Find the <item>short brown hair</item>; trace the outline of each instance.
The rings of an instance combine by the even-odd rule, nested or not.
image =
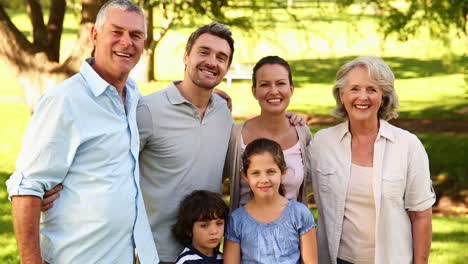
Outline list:
[[[221,23],[215,21],[207,25],[203,26],[199,28],[191,34],[187,42],[185,50],[185,55],[189,54],[196,40],[203,34],[207,33],[218,37],[223,39],[227,41],[231,49],[231,53],[228,60],[228,66],[230,66],[232,62],[234,51],[234,41],[232,37],[232,33],[228,27]]]

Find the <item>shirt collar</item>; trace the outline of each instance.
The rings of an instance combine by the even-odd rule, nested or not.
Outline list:
[[[386,121],[382,119],[380,119],[380,125],[378,137],[383,137],[391,141],[393,141],[395,140],[395,136],[394,132],[391,128],[391,125]]]
[[[377,138],[383,137],[388,139],[394,142],[395,136],[393,132],[390,127],[390,124],[386,121],[380,118],[379,122],[380,126]],[[343,140],[346,135],[350,134],[349,129],[349,120],[347,120],[347,121],[340,124],[337,130],[338,136],[341,142]]]
[[[171,82],[167,89],[167,93],[169,102],[172,104],[181,104],[186,102],[191,104],[193,104],[183,97],[176,85],[180,83],[182,81],[175,81]],[[211,94],[207,109],[213,107],[216,101],[217,102],[218,102],[216,96],[213,95],[215,94]]]
[[[181,104],[185,102],[188,102],[182,95],[176,86],[176,84],[180,83],[182,81],[173,81],[175,82],[171,82],[167,89],[167,93],[169,102],[172,104]]]
[[[113,87],[98,74],[92,67],[95,62],[95,58],[88,58],[81,64],[80,72],[83,76],[86,81],[89,85],[90,89],[96,97],[100,95],[109,87]],[[125,86],[127,90],[127,94],[133,94],[137,88],[135,82],[129,77],[126,82]]]
[[[348,120],[338,125],[337,131],[339,140],[342,141],[347,134],[351,134],[349,132],[349,122]]]

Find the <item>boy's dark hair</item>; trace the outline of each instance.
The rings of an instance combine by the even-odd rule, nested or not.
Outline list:
[[[199,28],[191,34],[187,42],[185,51],[185,55],[189,54],[196,40],[203,34],[207,33],[218,37],[223,39],[227,41],[231,50],[231,54],[229,55],[228,66],[230,66],[232,62],[234,51],[234,41],[232,37],[232,33],[228,27],[221,23],[215,21],[207,25],[203,26]]]
[[[176,241],[177,241],[184,246],[189,246],[192,242],[192,236],[193,224],[197,221],[210,221],[218,218],[223,219],[226,225],[229,214],[229,209],[223,200],[220,194],[214,192],[203,190],[195,190],[181,201],[176,222],[172,228],[172,232]]]
[[[252,87],[256,87],[256,74],[259,69],[263,66],[267,64],[272,65],[280,65],[284,67],[287,70],[288,74],[288,78],[290,85],[294,85],[293,83],[292,76],[292,72],[289,63],[285,60],[278,56],[267,56],[262,58],[255,64],[255,65],[253,69],[252,80]]]
[[[269,153],[272,157],[274,161],[279,168],[282,174],[285,174],[287,170],[287,166],[285,161],[283,152],[280,145],[276,142],[272,140],[264,138],[260,138],[254,140],[246,146],[245,150],[242,157],[242,172],[247,176],[247,171],[250,165],[250,157],[258,154]],[[280,195],[285,196],[285,190],[283,184],[280,184],[279,191]]]

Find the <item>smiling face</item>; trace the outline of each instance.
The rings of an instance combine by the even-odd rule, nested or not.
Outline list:
[[[349,121],[364,121],[377,122],[379,109],[382,103],[383,94],[381,89],[370,78],[367,69],[362,67],[356,67],[348,73],[343,90],[340,94],[340,98],[343,103],[348,115]]]
[[[253,95],[258,101],[262,111],[262,113],[267,112],[278,113],[283,114],[288,106],[294,89],[294,86],[290,83],[287,69],[281,65],[277,64],[265,64],[258,69],[255,74],[256,76],[256,80],[255,87],[252,88]]]
[[[224,234],[224,224],[225,224],[223,219],[218,218],[212,220],[202,221],[198,221],[194,222],[192,232],[192,246],[202,253],[207,256],[214,256],[214,248],[220,243],[221,239]]]
[[[108,10],[107,15],[101,29],[93,27],[92,32],[93,43],[96,48],[94,67],[97,73],[107,81],[112,83],[115,80],[127,79],[129,73],[138,62],[143,51],[145,42],[144,25],[144,16],[138,13],[130,11],[126,11],[116,8],[112,8]]]
[[[229,59],[231,52],[230,46],[226,40],[208,33],[200,35],[196,40],[188,54],[185,54],[184,58],[184,62],[186,66],[185,79],[189,79],[192,83],[201,88],[208,89],[212,89],[220,83],[226,74],[229,67]]]
[[[254,195],[254,199],[265,199],[272,198],[280,194],[279,193],[280,184],[285,175],[281,171],[279,167],[274,160],[271,154],[267,152],[262,152],[264,153],[255,154],[249,157],[250,163],[245,175],[243,172],[244,179],[246,180]]]

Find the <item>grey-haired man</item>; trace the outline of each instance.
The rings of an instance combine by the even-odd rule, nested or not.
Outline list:
[[[136,108],[140,95],[135,83],[127,77],[141,56],[146,38],[145,16],[140,7],[128,0],[111,0],[102,7],[92,30],[92,37],[96,56],[84,62],[79,73],[46,92],[37,105],[27,130],[15,172],[7,182],[9,196],[12,200],[12,213],[17,242],[22,263],[101,263],[126,264],[134,262],[136,249],[141,263],[158,263],[159,259],[152,237],[139,186],[139,173],[138,164],[139,146],[136,119]],[[44,192],[58,184],[63,184],[61,195],[52,208],[40,217],[41,202]]]

